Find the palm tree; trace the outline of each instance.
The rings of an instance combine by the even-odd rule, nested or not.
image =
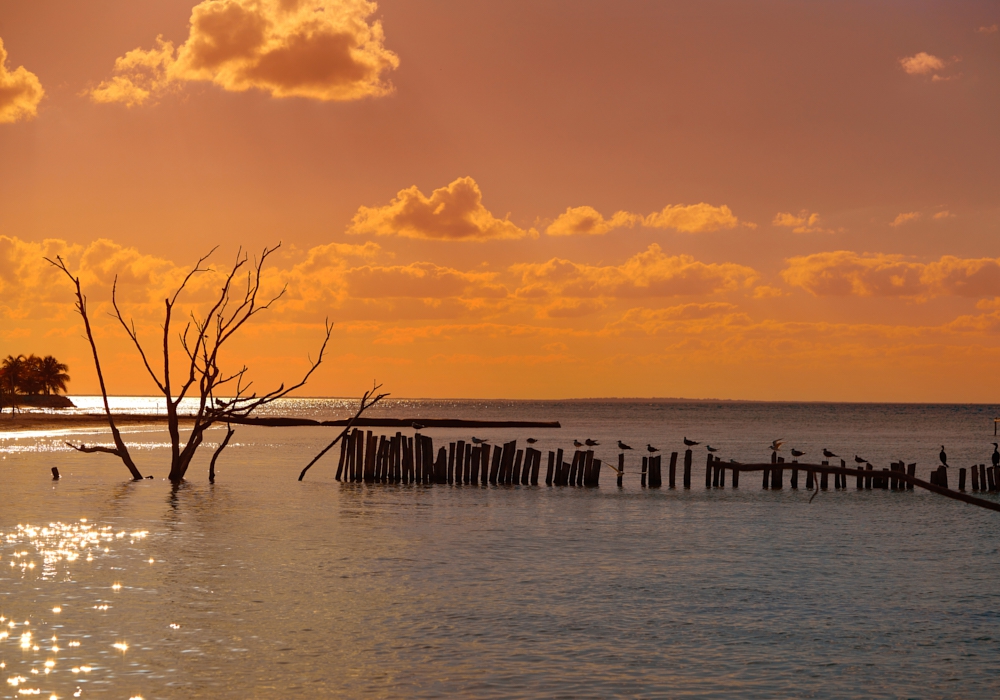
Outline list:
[[[54,356],[47,356],[42,358],[39,364],[39,384],[46,395],[53,393],[65,392],[71,377],[67,374],[68,369],[67,365],[59,362]]]
[[[4,388],[8,394],[15,395],[24,382],[26,370],[25,356],[21,355],[15,356],[9,355],[2,361]]]

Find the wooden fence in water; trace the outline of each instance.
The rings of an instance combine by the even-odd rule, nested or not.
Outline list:
[[[336,480],[347,482],[410,484],[513,485],[538,486],[543,453],[532,447],[518,449],[516,439],[494,447],[486,442],[468,443],[459,439],[435,450],[432,438],[418,432],[411,437],[398,432],[390,437],[354,428],[342,442]],[[712,454],[707,455],[704,474],[706,489],[726,488],[727,472],[732,488],[740,488],[740,474],[762,472],[762,489],[777,490],[783,488],[786,471],[791,489],[798,489],[801,481],[805,489],[812,491],[829,490],[831,474],[835,490],[847,489],[851,479],[858,490],[883,489],[897,491],[913,490],[915,486],[955,499],[999,511],[1000,504],[964,494],[970,470],[972,491],[1000,492],[1000,469],[983,465],[958,469],[958,490],[949,487],[948,469],[943,465],[932,470],[928,481],[916,478],[916,463],[893,462],[890,467],[877,470],[869,463],[850,468],[840,459],[840,465],[787,462],[774,452],[770,463],[723,462]],[[574,451],[569,461],[567,452],[559,449],[547,453],[544,481],[547,486],[599,487],[603,463],[592,449]],[[677,488],[678,471],[683,489],[691,489],[693,453],[689,448],[682,454],[671,452],[666,472],[668,489]],[[659,488],[663,486],[662,454],[641,457],[640,485],[644,488]],[[625,470],[625,454],[618,454],[617,485],[621,487]]]

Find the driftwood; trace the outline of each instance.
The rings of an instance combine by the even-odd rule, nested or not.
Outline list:
[[[888,472],[884,478],[891,477],[924,489],[945,497],[950,498],[987,509],[1000,512],[1000,503],[975,497],[964,493],[939,486],[910,475],[905,472]],[[797,468],[810,470],[823,474],[838,474],[843,476],[872,477],[872,471],[868,470],[812,464],[804,464],[798,463]],[[724,465],[727,468],[740,471],[761,471],[773,469],[772,463],[743,464],[739,463],[729,463]]]

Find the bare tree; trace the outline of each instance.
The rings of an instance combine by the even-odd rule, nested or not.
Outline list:
[[[214,479],[215,463],[223,449],[228,445],[233,433],[231,424],[249,416],[255,411],[302,387],[321,363],[332,331],[332,324],[325,322],[325,335],[316,359],[298,382],[287,387],[283,384],[274,390],[259,394],[252,390],[252,383],[246,380],[247,366],[229,374],[220,369],[219,358],[221,349],[245,323],[280,299],[286,288],[266,300],[261,300],[261,273],[267,259],[280,245],[266,249],[252,263],[241,249],[232,268],[226,276],[217,298],[203,317],[193,312],[176,338],[186,358],[178,369],[171,367],[171,325],[178,298],[194,275],[211,270],[203,264],[215,249],[200,259],[185,277],[173,295],[166,299],[162,338],[162,371],[155,370],[135,328],[134,321],[125,319],[117,300],[117,276],[112,291],[114,314],[138,351],[146,370],[166,400],[167,425],[171,444],[171,465],[168,477],[173,483],[183,480],[193,458],[203,441],[205,432],[215,424],[227,424],[227,436],[217,446],[211,461],[210,478]],[[107,391],[79,279],[70,272],[62,258],[47,261],[64,272],[75,285],[77,311],[81,314],[92,350],[107,417],[116,447],[69,445],[82,452],[102,452],[117,455],[129,469],[134,479],[142,479],[115,424],[109,405]],[[179,406],[188,397],[196,399],[197,407],[194,413],[183,417],[191,421],[191,429],[185,442],[181,439]]]

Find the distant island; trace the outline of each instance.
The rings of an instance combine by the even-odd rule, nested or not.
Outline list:
[[[10,407],[12,414],[18,405],[47,408],[71,408],[75,406],[70,399],[59,392],[65,392],[69,381],[68,366],[52,356],[39,357],[33,354],[27,356],[23,355],[8,355],[0,364],[0,413],[6,407]]]

